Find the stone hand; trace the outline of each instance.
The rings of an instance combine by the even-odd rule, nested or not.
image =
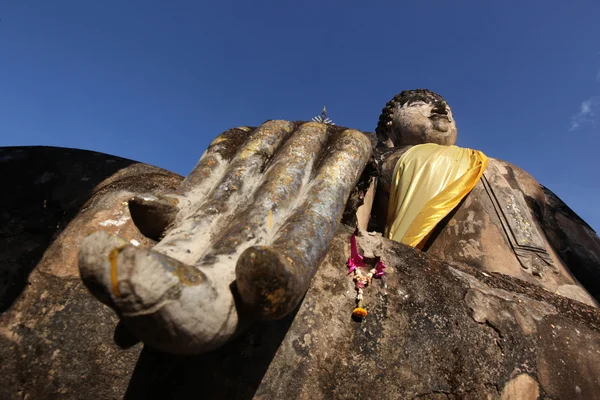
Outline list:
[[[104,232],[95,232],[83,241],[79,254],[80,274],[85,284],[97,298],[114,309],[131,332],[148,345],[172,353],[201,353],[220,347],[256,319],[273,320],[289,314],[301,301],[319,264],[326,253],[341,217],[345,203],[372,151],[368,137],[356,130],[347,130],[314,122],[296,124],[286,121],[269,121],[254,130],[243,128],[229,130],[214,140],[177,193],[170,197],[147,195],[136,196],[128,203],[132,217],[142,234],[161,241],[152,249],[139,248]]]

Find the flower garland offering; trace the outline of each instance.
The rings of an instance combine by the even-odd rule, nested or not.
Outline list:
[[[363,302],[363,290],[370,285],[371,285],[373,277],[378,278],[384,275],[384,270],[386,267],[380,258],[374,267],[365,275],[363,271],[367,265],[364,260],[364,257],[359,254],[356,242],[356,233],[353,233],[350,239],[351,247],[351,257],[347,260],[347,265],[349,269],[348,275],[353,274],[354,276],[355,288],[357,293],[356,300],[356,306],[352,313],[352,317],[360,321],[368,314]]]

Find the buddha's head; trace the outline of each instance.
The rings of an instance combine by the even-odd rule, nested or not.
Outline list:
[[[442,145],[455,145],[457,137],[457,129],[450,107],[441,96],[426,89],[418,89],[414,90],[404,90],[387,103],[381,114],[376,131],[379,140],[392,147],[430,143],[434,143]]]

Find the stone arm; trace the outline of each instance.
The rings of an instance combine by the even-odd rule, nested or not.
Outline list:
[[[545,199],[545,207],[543,213],[542,226],[550,243],[560,256],[571,272],[596,300],[600,301],[600,262],[600,239],[595,231],[550,190],[542,186]]]
[[[505,169],[505,175],[510,185],[523,192],[527,204],[539,228],[543,233],[549,244],[560,258],[570,274],[598,301],[600,301],[600,253],[600,239],[587,223],[583,220],[552,192],[534,179],[530,174],[518,167],[504,161],[497,160]]]

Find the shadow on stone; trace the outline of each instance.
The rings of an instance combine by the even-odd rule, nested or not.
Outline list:
[[[182,180],[181,176],[149,165],[105,154],[82,150],[50,147],[0,147],[0,180],[2,191],[0,198],[0,361],[0,374],[3,378],[0,387],[0,399],[44,398],[82,398],[109,399],[122,398],[141,349],[139,344],[124,350],[113,343],[113,333],[119,319],[110,309],[94,299],[80,279],[77,264],[77,255],[80,242],[93,231],[103,229],[150,248],[154,243],[140,233],[131,220],[126,202],[133,195],[150,191],[162,194],[175,191]]]
[[[0,262],[0,314],[9,309],[25,288],[30,273],[37,266],[45,252],[60,233],[77,214],[79,210],[89,198],[94,188],[117,171],[135,163],[134,161],[93,152],[71,149],[37,146],[35,147],[10,147],[0,148],[0,182],[3,194],[0,198]]]
[[[123,349],[127,349],[133,347],[141,341],[131,333],[120,320],[115,329],[113,339],[116,345]]]
[[[219,399],[252,399],[295,317],[297,309],[293,314],[279,321],[258,324],[227,345],[216,351],[196,356],[175,356],[163,353],[146,346],[142,351],[134,370],[125,398],[132,400],[154,398],[188,398]]]

